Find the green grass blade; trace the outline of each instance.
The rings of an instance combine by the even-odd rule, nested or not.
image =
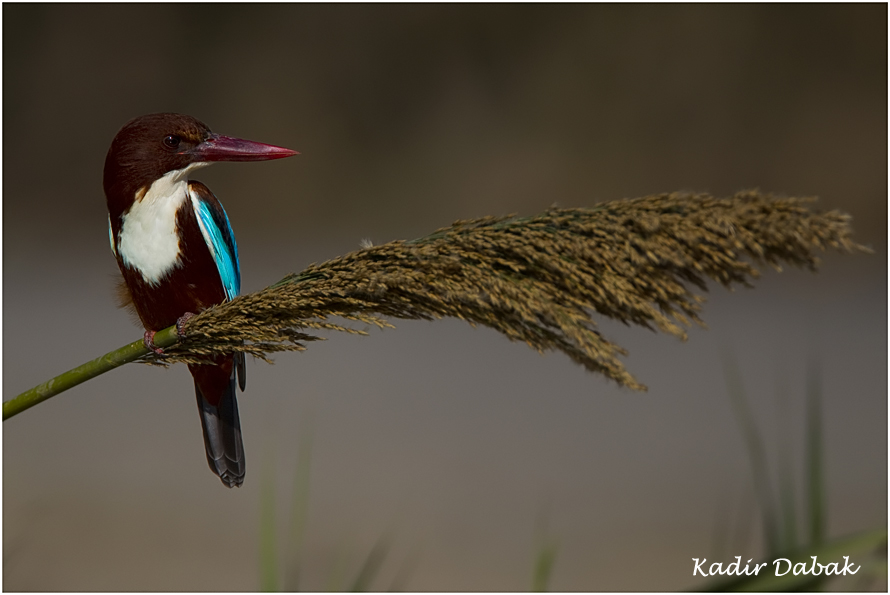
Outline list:
[[[274,476],[271,463],[267,463],[267,468],[262,478],[261,487],[260,532],[260,590],[264,592],[275,592],[279,590],[278,577],[277,550],[275,525],[276,521],[275,506],[275,487]]]
[[[289,541],[287,564],[287,574],[285,588],[289,591],[298,591],[301,577],[303,558],[303,552],[309,506],[312,447],[313,438],[311,430],[311,418],[303,424],[304,429],[301,435],[294,478],[293,494],[291,501]]]
[[[792,429],[789,392],[785,386],[780,386],[776,398],[779,434],[778,447],[778,476],[779,506],[780,516],[778,521],[781,525],[779,551],[795,551],[799,546],[797,535],[797,518],[796,493],[792,461],[793,457],[793,448],[791,439]]]
[[[811,361],[808,367],[807,382],[807,436],[806,443],[807,495],[807,508],[809,520],[809,539],[811,545],[818,545],[822,543],[825,537],[826,527],[826,512],[822,425],[822,388],[820,371],[817,363]]]
[[[558,550],[558,544],[552,543],[541,546],[536,557],[532,583],[532,591],[537,592],[544,592],[548,590],[549,583],[553,570]]]
[[[371,584],[376,577],[388,553],[390,545],[388,538],[382,538],[376,543],[368,554],[350,590],[354,592],[362,592],[370,590]]]
[[[743,384],[737,365],[733,356],[727,352],[724,356],[724,371],[726,383],[736,420],[740,427],[748,453],[751,465],[754,485],[760,505],[763,518],[766,549],[770,555],[781,550],[776,521],[776,508],[774,504],[773,492],[769,475],[769,469],[764,444],[747,401]]]

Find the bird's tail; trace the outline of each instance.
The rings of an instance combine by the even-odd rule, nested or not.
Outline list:
[[[188,365],[194,378],[197,402],[202,424],[207,460],[212,471],[217,474],[227,487],[240,487],[243,482],[245,474],[245,461],[236,396],[236,369],[238,377],[243,379],[243,354],[220,358],[219,363],[211,365]]]

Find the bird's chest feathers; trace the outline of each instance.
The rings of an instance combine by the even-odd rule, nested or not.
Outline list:
[[[156,285],[180,263],[180,238],[177,226],[177,213],[180,208],[190,208],[187,175],[190,167],[169,173],[155,181],[121,218],[121,226],[118,237],[117,251],[125,265],[138,271],[149,285]]]

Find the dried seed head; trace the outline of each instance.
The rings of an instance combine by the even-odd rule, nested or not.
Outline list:
[[[617,359],[627,352],[596,331],[593,313],[686,338],[684,327],[692,321],[702,324],[698,316],[704,297],[691,291],[690,286],[705,291],[708,278],[727,286],[748,285],[759,273],[752,264],[766,263],[778,269],[782,262],[815,270],[818,263],[813,250],[870,251],[851,240],[850,216],[839,212],[817,213],[806,208],[815,199],[781,198],[750,191],[727,198],[677,193],[603,203],[591,208],[566,209],[552,208],[536,218],[492,217],[455,223],[424,238],[367,247],[289,276],[268,288],[209,309],[187,322],[187,339],[161,356],[147,356],[147,363],[201,362],[206,356],[239,350],[264,359],[277,351],[302,351],[308,342],[321,339],[310,331],[328,330],[367,334],[330,321],[330,316],[380,327],[391,326],[385,318],[432,319],[450,316],[492,328],[539,351],[560,350],[581,365],[634,389],[645,390]]]

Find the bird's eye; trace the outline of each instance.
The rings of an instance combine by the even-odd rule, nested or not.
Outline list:
[[[181,137],[174,135],[168,135],[162,140],[165,146],[171,149],[177,149],[181,142]]]

